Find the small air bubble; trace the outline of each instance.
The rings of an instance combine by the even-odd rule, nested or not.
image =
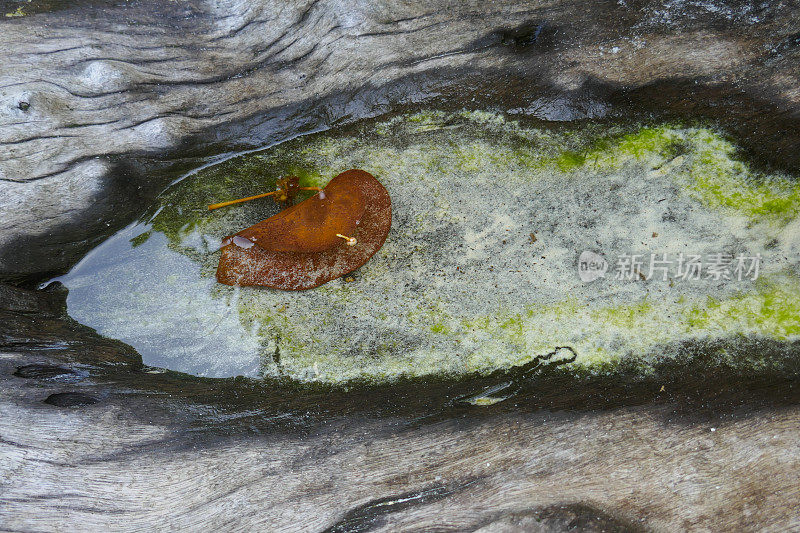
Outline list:
[[[232,241],[236,246],[244,249],[248,249],[252,247],[254,243],[248,239],[240,236],[234,236]]]

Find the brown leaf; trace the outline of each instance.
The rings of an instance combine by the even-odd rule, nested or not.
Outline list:
[[[372,175],[362,170],[353,169],[340,174],[324,188],[325,198],[321,200],[317,195],[258,224],[224,240],[217,275],[219,283],[242,286],[257,285],[287,290],[301,290],[315,287],[353,271],[368,261],[383,245],[391,226],[391,203],[387,190]],[[336,233],[356,237],[357,245],[349,246]],[[242,237],[248,241],[234,241],[233,237]],[[269,228],[277,228],[277,233],[268,233]]]
[[[342,173],[330,182],[323,191],[306,200],[244,230],[223,239],[223,245],[230,244],[235,236],[249,240],[265,250],[288,252],[320,252],[343,242],[336,234],[352,235],[364,213],[364,198],[356,182]]]

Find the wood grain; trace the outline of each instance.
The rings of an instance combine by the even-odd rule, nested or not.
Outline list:
[[[422,388],[367,391],[342,400],[342,392],[292,396],[234,380],[212,381],[152,372],[128,346],[101,338],[63,315],[63,299],[51,291],[29,291],[0,284],[0,528],[7,531],[177,530],[360,531],[558,531],[571,528],[676,531],[798,530],[800,412],[795,375],[768,382],[736,382],[740,390],[707,390],[690,402],[679,395],[649,402],[595,390],[596,405],[539,404],[535,394],[485,410],[437,408],[451,385],[431,383]],[[29,283],[68,268],[92,246],[142,213],[154,195],[181,173],[231,150],[267,145],[300,134],[421,102],[521,110],[551,121],[607,116],[631,108],[729,120],[745,144],[770,162],[796,168],[799,107],[800,8],[796,2],[482,2],[241,1],[31,2],[23,5],[30,15],[0,19],[0,278]],[[708,400],[720,392],[734,399]]]
[[[800,489],[800,455],[796,445],[800,424],[795,378],[774,379],[765,385],[753,377],[730,383],[727,392],[708,379],[694,400],[679,390],[685,378],[664,382],[669,390],[665,399],[657,392],[659,382],[645,384],[645,399],[623,394],[620,405],[606,401],[621,392],[607,388],[587,403],[564,400],[568,408],[548,408],[543,383],[534,384],[533,391],[489,408],[452,406],[458,385],[423,384],[414,390],[399,386],[363,391],[303,391],[281,385],[259,388],[240,380],[202,380],[143,369],[126,346],[103,339],[60,314],[57,293],[0,287],[0,529],[11,531],[267,530],[272,531],[562,531],[791,530],[800,527],[796,510]],[[45,402],[56,393],[92,397],[93,402]],[[12,316],[27,316],[28,326],[8,325]],[[572,388],[588,386],[573,378]],[[109,360],[97,360],[100,348]]]
[[[0,70],[0,272],[6,280],[65,269],[86,249],[145,210],[147,201],[175,176],[174,170],[230,149],[264,145],[304,132],[384,112],[399,104],[423,101],[439,94],[451,100],[524,108],[544,118],[567,119],[603,114],[609,107],[590,93],[597,87],[634,89],[665,80],[689,80],[706,87],[728,84],[734,92],[750,94],[797,118],[798,102],[796,11],[776,4],[754,7],[747,2],[686,4],[569,1],[468,3],[434,2],[373,3],[345,2],[144,1],[121,4],[98,2],[40,7],[36,0],[26,8],[35,15],[1,18],[0,48],[6,51]]]

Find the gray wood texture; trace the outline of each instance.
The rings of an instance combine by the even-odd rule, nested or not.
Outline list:
[[[800,529],[800,419],[794,378],[708,382],[702,393],[661,391],[654,382],[646,394],[594,393],[582,404],[538,402],[535,395],[482,410],[435,407],[449,397],[444,385],[347,395],[263,390],[234,380],[215,382],[151,372],[128,346],[101,338],[63,316],[63,297],[56,290],[30,291],[0,283],[0,531],[245,531],[538,531],[591,530],[783,531]],[[183,171],[229,150],[254,147],[424,101],[523,109],[547,119],[565,120],[605,115],[628,107],[731,120],[746,145],[769,163],[797,169],[800,108],[800,7],[797,2],[591,2],[587,1],[495,2],[235,1],[33,2],[21,5],[26,16],[0,19],[0,279],[30,283],[69,267],[93,245],[140,214],[154,194]],[[5,1],[3,8],[11,14],[20,4]]]
[[[384,112],[396,105],[433,97],[525,108],[546,118],[566,119],[602,113],[604,106],[591,93],[595,87],[637,89],[665,80],[683,80],[699,87],[719,87],[768,102],[776,115],[798,117],[797,3],[705,2],[590,2],[586,1],[500,2],[247,2],[234,0],[173,2],[150,0],[120,4],[102,1],[68,4],[34,2],[22,7],[30,16],[2,18],[0,89],[0,276],[10,279],[65,269],[89,247],[143,211],[143,204],[175,175],[163,171],[164,166],[237,147],[258,146],[317,128]],[[790,146],[783,146],[786,158],[797,158]],[[703,106],[706,95],[687,105]]]

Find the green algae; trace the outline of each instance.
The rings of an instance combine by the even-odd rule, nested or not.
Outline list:
[[[734,329],[739,333],[766,336],[780,340],[787,340],[800,334],[800,284],[795,276],[783,272],[781,275],[758,279],[755,291],[740,293],[722,301],[708,296],[705,301],[694,304],[684,310],[682,316],[686,321],[687,331],[701,329],[707,330]]]
[[[21,17],[26,16],[27,13],[24,10],[22,5],[19,5],[15,11],[5,13],[5,17],[12,18],[17,17]]]
[[[751,171],[747,164],[734,158],[735,148],[731,143],[707,130],[692,131],[693,145],[697,150],[693,163],[689,171],[692,181],[690,188],[698,199],[710,207],[727,209],[741,213],[754,221],[766,221],[779,224],[784,224],[797,217],[800,206],[800,184],[783,176],[770,176],[758,175]]]
[[[569,150],[565,150],[558,158],[556,162],[557,167],[563,172],[567,172],[583,166],[586,160],[586,155],[581,153],[576,152]]]
[[[278,154],[267,159],[258,155],[237,157],[207,168],[166,190],[159,198],[155,208],[149,216],[152,230],[163,233],[173,245],[177,245],[189,235],[197,231],[210,231],[214,228],[230,225],[242,217],[266,217],[278,211],[278,206],[268,198],[259,202],[251,202],[235,207],[210,212],[206,206],[215,203],[250,196],[274,190],[278,179],[284,176],[293,175],[299,177],[301,186],[318,186],[323,182],[321,174],[311,163],[295,156],[290,157]]]
[[[481,373],[521,365],[557,346],[571,346],[578,354],[574,368],[603,369],[624,360],[649,361],[685,341],[745,337],[792,341],[800,334],[796,255],[790,255],[796,234],[761,231],[759,224],[783,227],[796,220],[800,203],[797,185],[787,176],[757,174],[736,157],[735,147],[714,129],[673,125],[592,124],[580,127],[533,124],[488,112],[449,113],[430,111],[364,123],[348,130],[299,138],[263,152],[246,154],[196,172],[165,191],[141,228],[131,230],[130,245],[145,254],[158,247],[153,236],[164,235],[168,249],[197,265],[197,279],[163,273],[173,299],[183,304],[175,319],[136,320],[149,300],[164,293],[164,287],[132,287],[116,306],[140,324],[176,326],[183,310],[209,304],[220,316],[203,338],[217,336],[221,328],[235,328],[260,360],[260,373],[308,381],[391,380],[403,377]],[[321,186],[347,168],[362,168],[378,176],[393,197],[393,228],[385,247],[348,282],[340,279],[312,291],[297,293],[225,287],[213,284],[219,238],[278,212],[269,199],[209,213],[207,204],[274,189],[275,179],[288,174],[300,175],[303,185]],[[761,278],[726,284],[603,279],[589,284],[577,280],[577,253],[599,247],[611,258],[631,252],[718,252],[722,246],[766,257]],[[114,301],[110,296],[101,303],[88,297],[79,320],[102,329],[103,314]],[[239,347],[228,342],[211,354],[199,349],[196,356],[229,360],[235,368]],[[107,271],[106,285],[124,284],[125,267]],[[187,353],[170,346],[170,364],[178,366]],[[174,261],[166,250],[159,251],[164,262]],[[114,333],[126,340],[118,319]]]
[[[683,183],[699,201],[710,208],[723,208],[746,216],[755,222],[765,221],[785,223],[797,217],[800,206],[800,185],[788,176],[760,174],[750,169],[747,163],[737,159],[735,146],[718,132],[708,128],[679,128],[675,126],[646,127],[636,132],[614,137],[605,137],[594,142],[592,147],[584,153],[566,152],[559,161],[559,167],[565,170],[573,165],[579,166],[588,161],[603,168],[617,168],[630,158],[640,161],[659,159],[666,161],[676,158],[687,152],[691,153],[691,160],[682,173],[685,179]]]
[[[656,128],[650,127],[646,127],[634,133],[625,135],[620,138],[614,147],[613,144],[611,148],[619,153],[625,154],[637,159],[642,159],[650,156],[656,154],[666,157],[675,157],[680,137],[674,130],[668,127],[662,127]]]
[[[800,333],[800,280],[789,272],[759,279],[756,290],[734,294],[722,300],[709,296],[700,296],[690,299],[683,297],[673,302],[655,302],[647,298],[633,304],[625,305],[592,307],[571,298],[553,305],[528,307],[524,313],[509,314],[501,311],[493,316],[471,321],[466,328],[488,333],[492,337],[518,347],[525,353],[543,353],[560,343],[574,348],[580,355],[575,363],[590,368],[600,363],[612,363],[622,358],[656,354],[676,338],[696,340],[700,341],[718,337],[722,331],[755,338],[761,337],[784,341],[797,338]],[[614,338],[624,338],[637,341],[628,343],[628,353],[613,350]],[[730,362],[744,367],[748,367],[748,360]],[[555,330],[544,325],[555,323],[562,325]],[[568,334],[564,324],[572,324],[575,328]]]

